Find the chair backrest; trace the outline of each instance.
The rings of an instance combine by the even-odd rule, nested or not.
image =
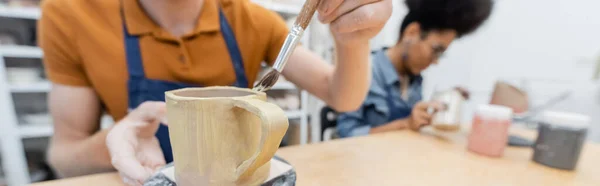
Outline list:
[[[333,128],[337,126],[337,120],[338,112],[331,108],[331,107],[326,106],[322,108],[320,113],[321,127],[321,132],[323,136],[324,131],[329,128]]]

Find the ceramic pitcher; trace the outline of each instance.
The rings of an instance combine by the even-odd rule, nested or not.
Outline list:
[[[228,87],[208,87],[206,88],[187,88],[166,92],[167,116],[175,166],[175,178],[178,186],[215,185],[258,185],[266,179],[269,173],[269,161],[274,155],[288,127],[288,119],[282,109],[275,105],[267,102],[265,93],[242,88]]]

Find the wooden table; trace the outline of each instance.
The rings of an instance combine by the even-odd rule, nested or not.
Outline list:
[[[338,140],[313,145],[297,146],[283,148],[278,151],[277,155],[287,160],[295,167],[298,176],[297,186],[330,186],[339,185],[346,186],[423,185],[498,186],[519,185],[568,186],[572,185],[583,186],[600,186],[600,144],[586,143],[576,171],[566,171],[550,168],[531,161],[532,150],[527,148],[508,147],[503,158],[490,158],[474,154],[466,150],[466,130],[455,133],[442,133],[427,129],[419,133],[408,131],[394,132],[377,135]],[[113,173],[108,173],[34,184],[38,186],[78,185],[95,186],[118,186],[122,185],[117,175]],[[535,134],[524,130],[511,129],[511,133],[516,133],[533,138]]]

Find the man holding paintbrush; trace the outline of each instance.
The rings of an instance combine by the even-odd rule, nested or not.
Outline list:
[[[272,65],[288,32],[285,22],[276,14],[246,0],[44,0],[42,6],[42,16],[39,22],[39,33],[40,45],[44,52],[44,63],[49,78],[53,83],[49,98],[49,105],[54,122],[54,133],[47,158],[60,177],[67,177],[118,170],[126,183],[137,186],[159,167],[172,160],[169,143],[167,127],[159,124],[165,113],[164,91],[190,86],[234,86],[251,88],[263,60]],[[323,100],[337,110],[347,111],[356,109],[365,97],[369,86],[369,40],[380,31],[391,14],[391,0],[325,0],[318,6],[319,20],[329,25],[335,40],[337,61],[331,65],[302,46],[295,48],[282,74],[285,78]],[[104,111],[108,112],[118,123],[109,129],[100,129],[99,118]]]

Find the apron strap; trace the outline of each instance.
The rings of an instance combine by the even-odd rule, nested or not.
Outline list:
[[[126,24],[125,16],[123,6],[123,1],[121,0],[119,1],[120,7],[120,16],[122,20],[124,40],[124,44],[126,57],[126,61],[128,70],[129,77],[145,77],[140,48],[139,45],[139,41],[138,37],[133,35],[129,34]]]
[[[139,40],[137,36],[133,36],[128,33],[127,29],[125,24],[123,25],[124,35],[126,58],[127,66],[130,77],[132,76],[139,77],[145,77],[144,70],[142,62],[141,53],[139,45]]]
[[[220,24],[221,32],[226,43],[232,62],[235,71],[236,79],[234,86],[242,88],[248,88],[249,86],[245,71],[244,65],[241,53],[238,46],[234,33],[223,12],[220,8],[219,10]]]

